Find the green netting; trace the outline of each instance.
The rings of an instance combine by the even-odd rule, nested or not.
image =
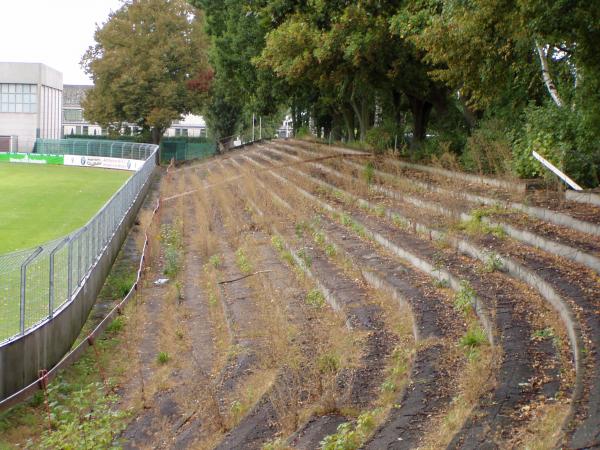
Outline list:
[[[216,153],[216,144],[212,143],[172,142],[174,141],[163,141],[161,145],[161,163],[167,163],[174,158],[175,162],[206,158],[212,156]]]

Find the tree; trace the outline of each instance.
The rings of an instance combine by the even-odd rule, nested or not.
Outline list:
[[[204,31],[202,14],[183,0],[129,0],[117,11],[111,14],[107,22],[95,32],[96,44],[86,51],[81,64],[94,81],[94,88],[89,91],[83,104],[86,118],[105,127],[121,128],[124,123],[134,124],[151,133],[153,143],[158,144],[165,130],[176,120],[200,107],[211,84],[212,72],[207,60],[208,41]]]
[[[209,96],[209,100],[204,110],[210,127],[217,139],[226,148],[243,126],[245,118],[250,117],[255,113],[262,116],[277,115],[279,111],[281,86],[270,71],[260,69],[252,64],[252,59],[259,54],[264,46],[264,40],[267,29],[265,25],[253,11],[251,2],[239,0],[188,0],[191,4],[205,11],[207,19],[207,30],[212,38],[212,45],[209,56],[211,64],[215,70],[215,80]]]

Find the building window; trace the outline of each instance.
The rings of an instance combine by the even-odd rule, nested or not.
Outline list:
[[[188,136],[188,129],[182,129],[181,132],[182,132],[182,136]]]
[[[11,113],[37,113],[37,86],[28,84],[0,84],[0,112]]]
[[[181,130],[178,128],[176,128],[175,131],[175,136],[180,136],[181,134]]]
[[[63,118],[64,122],[82,122],[83,120],[83,110],[81,109],[64,109],[63,112]]]
[[[83,126],[83,135],[88,135],[89,133],[89,127],[87,126]]]

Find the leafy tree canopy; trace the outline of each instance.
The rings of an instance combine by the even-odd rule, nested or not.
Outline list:
[[[153,142],[158,143],[165,129],[185,114],[199,109],[211,84],[212,72],[207,59],[208,40],[205,34],[203,15],[183,0],[136,0],[125,2],[121,8],[110,15],[108,21],[96,30],[95,36],[96,44],[88,49],[82,60],[82,65],[94,81],[94,88],[89,91],[83,104],[86,118],[107,127],[121,128],[122,123],[136,124],[144,130],[151,131]]]

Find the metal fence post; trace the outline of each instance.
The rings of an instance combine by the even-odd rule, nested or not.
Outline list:
[[[42,247],[38,247],[21,265],[20,303],[20,334],[23,335],[25,331],[25,317],[26,295],[27,275],[27,266],[43,251]]]
[[[68,257],[68,280],[67,278],[68,290],[67,297],[68,301],[71,301],[72,297],[72,283],[73,269],[72,265],[73,255],[72,256],[73,250],[73,240],[69,238]]]

